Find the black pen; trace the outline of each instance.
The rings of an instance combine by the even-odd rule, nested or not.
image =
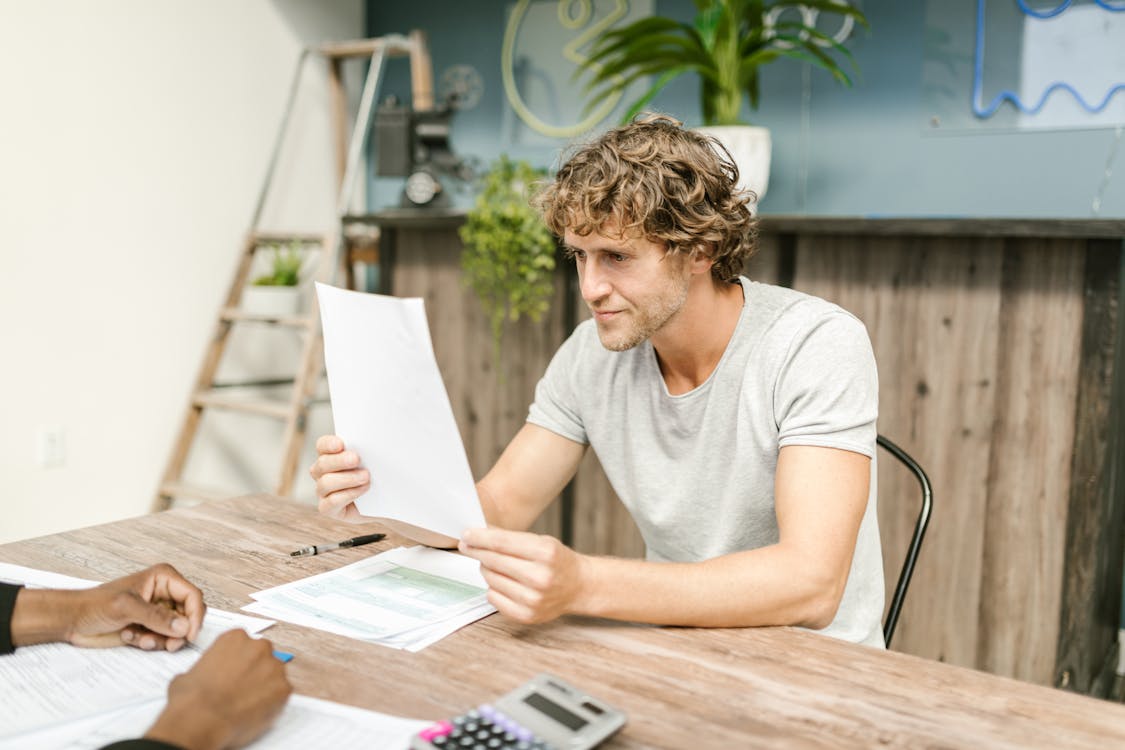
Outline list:
[[[306,556],[317,555],[332,550],[363,545],[380,541],[384,539],[386,535],[382,533],[376,533],[374,534],[364,535],[345,540],[335,543],[308,546],[290,553],[291,556]]]

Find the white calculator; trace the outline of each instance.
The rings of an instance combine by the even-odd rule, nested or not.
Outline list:
[[[413,738],[411,746],[414,750],[456,749],[461,750],[587,750],[595,747],[622,727],[626,721],[626,714],[553,675],[544,672],[490,704],[483,704],[457,717],[431,725]]]

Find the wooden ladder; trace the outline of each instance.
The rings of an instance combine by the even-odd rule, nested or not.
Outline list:
[[[249,282],[256,253],[265,248],[294,244],[306,249],[317,248],[316,280],[331,284],[343,259],[343,217],[348,214],[372,120],[375,98],[387,57],[406,56],[410,58],[413,105],[418,111],[433,108],[432,69],[424,34],[416,30],[408,36],[392,35],[370,39],[333,43],[303,50],[296,67],[282,120],[253,217],[235,271],[197,375],[175,443],[154,500],[153,510],[167,509],[178,499],[208,500],[226,497],[230,494],[184,482],[184,472],[206,409],[227,410],[276,418],[283,424],[282,459],[273,492],[281,497],[292,495],[299,457],[305,441],[308,412],[323,371],[323,349],[318,306],[310,298],[309,309],[290,316],[251,313],[241,308],[242,293]],[[260,227],[263,209],[273,183],[306,61],[316,55],[327,62],[338,184],[336,229],[324,235],[265,232]],[[233,384],[216,382],[216,376],[233,327],[245,323],[295,329],[303,338],[293,378],[251,380]],[[358,57],[370,57],[358,111],[348,137],[347,104],[342,75],[343,60]],[[231,386],[248,387],[292,384],[287,400],[231,395]]]

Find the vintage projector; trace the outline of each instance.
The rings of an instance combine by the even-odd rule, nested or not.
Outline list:
[[[452,152],[449,141],[453,109],[447,106],[427,111],[414,111],[389,99],[376,111],[376,175],[382,177],[406,177],[401,202],[403,207],[438,208],[449,206],[449,194],[442,181],[442,177],[452,177],[462,181],[471,180],[473,171],[468,161],[458,157]]]
[[[453,112],[474,108],[480,99],[484,87],[479,73],[469,65],[455,65],[445,71],[439,83],[440,106],[434,109],[416,111],[402,104],[394,97],[388,97],[376,111],[375,120],[376,175],[382,177],[406,177],[401,201],[403,207],[440,208],[450,205],[449,195],[442,181],[443,177],[451,177],[463,182],[471,181],[474,171],[472,163],[453,154],[449,141]]]

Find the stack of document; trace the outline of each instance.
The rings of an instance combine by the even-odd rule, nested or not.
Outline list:
[[[163,709],[168,684],[173,677],[192,668],[202,652],[221,632],[238,627],[253,635],[272,625],[273,621],[208,608],[201,634],[193,646],[176,652],[147,652],[131,647],[83,649],[64,644],[44,644],[19,648],[14,654],[0,657],[0,750],[88,750],[123,739],[141,737]],[[249,746],[253,750],[295,750],[324,745],[406,749],[412,736],[432,722],[396,717],[294,694],[271,730]],[[97,582],[0,562],[0,580],[35,587],[77,589],[95,586]]]
[[[394,549],[339,569],[252,594],[256,601],[242,609],[252,613],[413,652],[418,651],[472,622],[496,611],[487,601],[487,587],[476,561],[456,554],[419,546]]]

